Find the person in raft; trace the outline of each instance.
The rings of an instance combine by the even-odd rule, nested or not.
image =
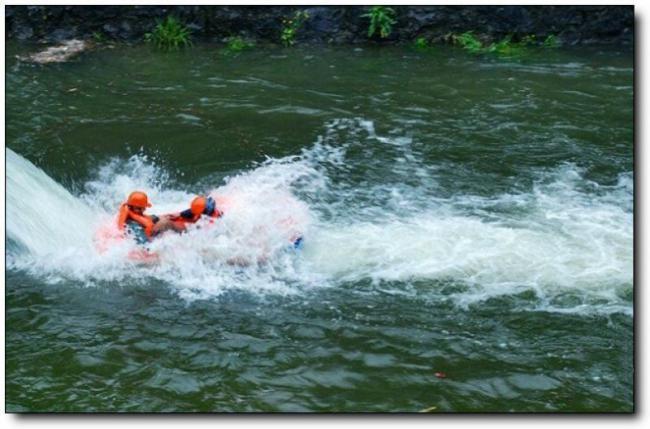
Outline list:
[[[221,217],[223,213],[216,207],[216,204],[213,198],[209,196],[197,196],[192,201],[189,208],[176,214],[170,215],[170,219],[174,222],[176,226],[182,226],[186,223],[196,223],[202,216],[206,216],[210,218],[217,218]]]
[[[168,230],[173,230],[180,233],[184,228],[180,225],[178,225],[168,216],[159,217],[155,215],[145,215],[145,210],[151,206],[145,193],[140,191],[134,191],[128,196],[127,201],[120,205],[118,220],[118,228],[133,237],[137,244],[145,244],[161,233]]]

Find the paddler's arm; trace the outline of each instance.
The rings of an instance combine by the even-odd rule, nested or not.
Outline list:
[[[152,230],[153,234],[156,235],[162,232],[169,230],[173,230],[177,232],[184,232],[185,228],[184,224],[175,222],[175,217],[172,215],[164,215],[156,220]]]
[[[175,221],[181,219],[190,220],[193,218],[193,214],[192,214],[190,209],[188,209],[183,211],[162,215],[163,218],[167,218],[173,221]]]

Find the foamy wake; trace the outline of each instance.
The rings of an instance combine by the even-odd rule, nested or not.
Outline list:
[[[93,242],[94,231],[114,221],[115,210],[129,192],[136,188],[147,192],[154,205],[150,211],[158,214],[186,209],[194,194],[173,185],[167,173],[144,155],[113,161],[101,167],[95,180],[86,184],[86,193],[75,197],[26,160],[7,149],[7,227],[9,268],[26,270],[50,281],[70,279],[93,285],[109,281],[126,284],[158,278],[186,298],[210,298],[234,288],[256,292],[294,294],[309,288],[369,280],[377,284],[402,284],[433,279],[432,285],[448,282],[465,285],[454,297],[462,305],[495,296],[532,290],[553,308],[554,298],[568,294],[582,297],[577,309],[599,301],[606,310],[631,313],[631,305],[624,298],[632,288],[633,268],[632,175],[622,174],[618,184],[607,187],[585,180],[581,169],[568,163],[539,174],[534,186],[529,191],[485,197],[469,195],[423,199],[417,188],[387,182],[378,184],[363,199],[344,177],[350,167],[347,152],[357,139],[366,144],[390,144],[399,156],[393,174],[405,166],[398,160],[406,158],[411,165],[403,173],[415,177],[436,189],[435,169],[419,164],[408,140],[377,136],[370,121],[330,122],[326,134],[313,147],[296,156],[265,161],[211,189],[196,189],[213,195],[227,215],[212,226],[199,224],[183,235],[167,234],[153,242],[150,249],[160,255],[160,263],[144,267],[125,258],[134,245],[125,242],[100,255]],[[304,235],[304,248],[296,252],[289,240],[296,235]],[[393,205],[370,201],[373,195],[395,196]],[[346,140],[332,140],[331,133],[349,130]],[[25,201],[41,201],[37,209]]]

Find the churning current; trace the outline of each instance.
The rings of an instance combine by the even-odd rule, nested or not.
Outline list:
[[[516,59],[476,57],[449,48],[417,53],[406,48],[289,50],[221,56],[201,47],[185,53],[162,55],[139,46],[97,51],[70,63],[43,67],[21,63],[12,57],[21,47],[8,45],[7,64],[6,232],[7,236],[7,409],[47,411],[416,411],[433,406],[442,411],[629,411],[632,403],[633,173],[632,53],[599,49],[534,52]],[[184,209],[196,194],[211,194],[228,208],[214,227],[161,236],[150,247],[161,257],[155,265],[129,260],[130,243],[102,253],[96,249],[97,231],[114,221],[119,204],[135,189],[147,192],[157,215]],[[288,230],[304,237],[300,249],[287,244]]]

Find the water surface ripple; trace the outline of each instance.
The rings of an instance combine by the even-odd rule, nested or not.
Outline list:
[[[97,50],[65,64],[35,66],[15,59],[31,47],[9,43],[6,60],[7,223],[6,324],[7,411],[416,411],[435,406],[437,411],[599,411],[630,412],[633,406],[633,53],[596,48],[533,51],[520,58],[475,57],[445,46],[421,53],[405,48],[260,49],[230,56],[205,45],[165,56],[142,46]],[[165,237],[154,245],[166,263],[143,269],[114,254],[101,257],[92,246],[93,231],[113,216],[116,205],[135,187],[151,194],[154,213],[181,209],[196,192],[213,192],[231,202],[231,212],[213,232],[194,231],[187,237]],[[297,252],[275,244],[288,220],[305,235],[304,248]],[[227,263],[234,256],[259,262],[245,268]]]

